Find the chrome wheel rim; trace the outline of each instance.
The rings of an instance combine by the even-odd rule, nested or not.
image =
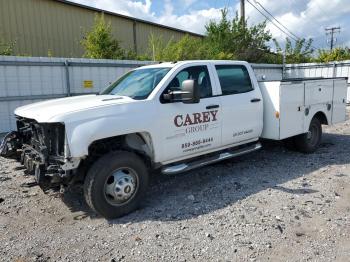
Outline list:
[[[125,203],[129,201],[134,197],[137,190],[138,185],[138,181],[136,171],[128,167],[122,167],[112,172],[107,178],[104,187],[104,195],[108,203],[112,205],[120,205]]]

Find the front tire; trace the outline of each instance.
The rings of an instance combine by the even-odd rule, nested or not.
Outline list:
[[[312,153],[316,151],[320,144],[322,136],[322,128],[320,120],[317,118],[313,118],[311,121],[308,132],[304,134],[299,135],[295,137],[295,145],[298,150],[304,153]]]
[[[84,184],[84,194],[86,202],[95,212],[108,219],[114,219],[125,215],[137,209],[146,192],[148,184],[149,176],[147,168],[143,160],[137,155],[133,153],[125,151],[118,151],[109,153],[100,158],[92,166],[88,172]]]

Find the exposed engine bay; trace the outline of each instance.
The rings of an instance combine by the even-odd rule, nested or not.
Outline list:
[[[22,165],[26,168],[28,173],[35,176],[36,182],[44,189],[50,188],[61,185],[64,181],[68,179],[70,172],[62,169],[68,152],[68,148],[65,149],[65,128],[63,124],[59,123],[39,123],[34,120],[17,116],[17,131],[14,131],[6,135],[0,147],[0,155],[7,157],[15,158],[20,161]]]

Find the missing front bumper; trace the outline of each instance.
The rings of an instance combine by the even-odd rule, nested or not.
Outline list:
[[[0,144],[0,156],[7,157],[11,157],[16,156],[17,150],[20,143],[17,132],[15,131],[9,132],[11,133],[6,134]]]
[[[55,188],[60,188],[62,184],[68,184],[72,178],[73,170],[77,168],[80,163],[80,159],[65,159],[63,155],[49,155],[46,145],[41,145],[37,143],[33,145],[29,145],[24,141],[30,142],[33,140],[23,139],[23,135],[15,130],[5,135],[4,139],[0,142],[0,156],[1,156],[18,160],[25,168],[28,175],[33,175],[38,185],[44,190]]]

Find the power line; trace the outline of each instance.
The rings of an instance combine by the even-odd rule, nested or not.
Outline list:
[[[268,20],[276,27],[282,32],[286,35],[293,39],[294,41],[298,41],[299,39],[296,38],[292,35],[288,33],[280,27],[272,20],[260,10],[253,4],[248,0],[246,1],[253,7],[262,15]]]
[[[301,38],[297,36],[293,33],[285,26],[278,20],[265,8],[264,7],[264,6],[257,1],[255,0],[256,5],[257,4],[267,13],[279,24],[288,31],[288,32],[299,40]]]
[[[266,15],[253,4],[248,0],[246,1],[253,7],[261,14],[267,19],[276,27],[282,32],[289,37],[295,41],[300,41],[301,38],[297,36],[293,33],[286,27],[280,22],[265,8],[258,2],[254,0],[261,8],[282,26],[286,29],[286,31],[284,30],[275,23]],[[310,46],[315,49],[320,49],[312,45]]]
[[[298,38],[299,39],[301,38],[297,36],[293,33],[285,26],[281,23],[265,8],[256,0],[254,0],[255,2],[271,16],[282,26],[290,33],[294,36]],[[317,27],[319,27],[319,25],[315,23],[312,19],[307,21],[304,19],[306,18],[301,16],[302,19],[307,22],[311,22],[313,24]],[[327,15],[322,8],[318,5],[317,1],[315,2],[318,8],[327,16]],[[320,47],[316,48],[315,46],[310,46],[313,47],[315,49],[320,49]],[[312,38],[315,39],[315,37]]]

